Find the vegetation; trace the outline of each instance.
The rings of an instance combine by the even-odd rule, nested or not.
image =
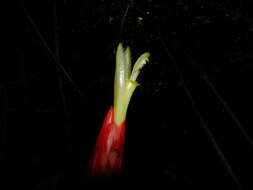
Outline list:
[[[83,189],[84,172],[106,110],[112,105],[114,68],[116,48],[119,42],[130,46],[134,60],[144,51],[152,52],[150,63],[140,79],[141,85],[132,98],[128,111],[128,115],[125,170],[120,181],[126,189],[152,187],[158,189],[188,188],[201,189],[234,188],[251,189],[252,153],[252,122],[251,118],[252,94],[251,90],[253,35],[252,1],[229,2],[221,0],[204,1],[200,0],[192,1],[181,0],[171,1],[135,0],[89,1],[28,1],[10,2],[6,8],[6,36],[8,43],[4,44],[5,52],[0,68],[1,136],[1,170],[4,174],[4,182],[0,186],[21,187],[28,189]]]

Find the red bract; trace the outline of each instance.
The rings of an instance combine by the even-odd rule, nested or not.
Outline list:
[[[125,130],[125,121],[123,121],[121,125],[117,125],[114,121],[114,110],[111,106],[108,112],[103,123],[102,129],[101,129],[94,148],[92,156],[89,163],[88,168],[87,174],[88,178],[96,178],[108,176],[113,175],[119,175],[122,170],[124,150]]]

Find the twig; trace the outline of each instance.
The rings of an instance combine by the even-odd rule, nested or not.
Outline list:
[[[60,48],[59,29],[59,27],[57,15],[57,11],[56,2],[53,2],[52,5],[52,11],[54,23],[55,29],[54,27],[55,33],[55,53],[56,63],[57,65],[61,65]],[[62,73],[58,73],[58,85],[62,103],[65,116],[66,116],[68,122],[68,120],[70,115],[68,109],[68,107],[66,101],[66,97],[64,92],[63,83]],[[71,152],[72,150],[72,146],[70,134],[70,125],[66,124],[65,125],[65,129],[67,144],[68,151]]]
[[[81,91],[81,90],[72,78],[61,64],[57,62],[56,58],[53,52],[40,32],[38,28],[34,22],[32,18],[25,7],[22,1],[23,0],[20,0],[20,3],[22,7],[27,18],[31,24],[36,33],[38,37],[41,41],[43,45],[47,50],[54,61],[58,70],[59,71],[63,73],[73,86],[75,89],[84,100],[88,103],[88,99]]]
[[[185,92],[193,110],[196,117],[199,121],[205,132],[210,141],[212,142],[213,146],[221,160],[223,161],[223,163],[229,174],[233,180],[237,185],[240,190],[241,188],[241,184],[232,168],[229,163],[227,159],[220,148],[215,139],[213,135],[208,126],[204,120],[195,102],[194,101],[189,89],[188,88],[185,84],[183,75],[178,66],[175,60],[173,55],[171,54],[164,41],[161,37],[160,39],[162,44],[167,53],[168,56],[175,70],[179,77],[180,82],[183,86]]]
[[[59,42],[60,44],[59,33],[59,28],[57,16],[56,4],[57,3],[53,2],[52,8],[54,24],[55,36],[55,56],[57,65],[61,65],[60,51],[60,47]],[[61,98],[63,106],[63,109],[66,116],[69,117],[69,114],[67,106],[66,99],[63,87],[63,80],[61,74],[62,73],[58,73],[58,85]]]
[[[209,79],[206,73],[200,68],[198,68],[200,72],[202,77],[206,83],[210,88],[221,103],[234,121],[241,132],[245,138],[248,143],[253,147],[253,141],[246,131],[241,123],[237,118],[230,107],[229,106],[221,96],[219,92],[216,89],[212,83]]]
[[[225,167],[232,178],[239,188],[240,187],[241,187],[240,181],[238,179],[235,173],[229,163],[227,159],[220,148],[215,139],[213,135],[208,126],[204,120],[195,103],[189,90],[183,82],[184,89],[190,102],[195,115],[198,119],[202,127],[204,128],[205,132],[209,139],[212,143],[218,155],[223,162]]]
[[[119,36],[121,36],[123,31],[123,27],[127,16],[130,5],[131,4],[128,4],[125,11],[121,21],[120,32],[119,31]]]

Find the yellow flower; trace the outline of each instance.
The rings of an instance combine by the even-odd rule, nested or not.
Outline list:
[[[146,64],[150,55],[148,52],[144,53],[137,59],[131,73],[131,54],[130,49],[128,46],[125,50],[120,42],[118,46],[116,54],[116,67],[114,85],[114,120],[116,124],[120,125],[125,119],[128,106],[131,97],[135,89],[139,84],[136,80],[142,67]]]

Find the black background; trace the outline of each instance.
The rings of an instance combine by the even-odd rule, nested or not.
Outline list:
[[[229,106],[248,134],[252,138],[252,100],[253,22],[252,1],[238,1],[234,4],[228,1],[191,1],[183,0],[167,1],[139,0],[135,1],[117,0],[108,1],[104,0],[60,1],[10,1],[2,6],[4,15],[1,30],[5,32],[2,36],[3,55],[0,65],[1,150],[0,155],[1,189],[85,189],[85,171],[94,144],[105,115],[113,101],[113,84],[115,64],[115,51],[119,42],[131,46],[133,62],[144,52],[148,51],[152,54],[150,61],[141,72],[138,80],[141,85],[136,89],[129,106],[127,118],[125,156],[125,169],[120,179],[115,179],[115,184],[111,181],[109,186],[116,189],[141,189],[145,188],[160,189],[235,189],[239,188],[224,165],[208,135],[192,108],[192,102],[186,92],[190,92],[194,102],[219,147],[226,158],[243,189],[252,189],[252,147],[213,91],[204,80],[206,76]],[[57,65],[52,56],[55,56],[58,64],[62,65],[72,80]],[[43,37],[48,47],[43,43],[39,34]],[[200,69],[206,73],[201,74]]]

